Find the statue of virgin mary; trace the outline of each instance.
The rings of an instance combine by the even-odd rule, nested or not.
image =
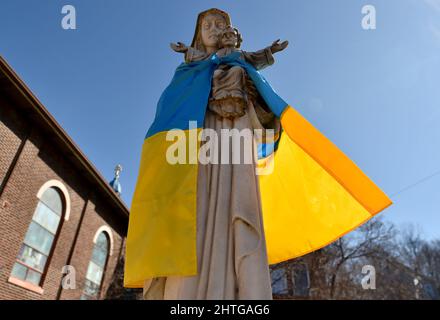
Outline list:
[[[225,11],[210,9],[199,14],[191,49],[185,51],[185,62],[178,67],[172,81],[160,98],[155,119],[144,140],[138,179],[132,203],[127,241],[124,287],[143,288],[143,299],[273,299],[269,264],[284,261],[310,252],[326,245],[369,219],[391,203],[378,187],[363,174],[357,166],[276,94],[259,71],[275,62],[273,54],[284,49],[288,42],[273,44],[257,52],[227,51],[220,47],[219,37],[225,29],[231,27],[231,19]],[[210,151],[225,161],[204,163],[174,164],[167,163],[165,153],[172,143],[165,137],[176,128],[183,130],[183,138],[199,137],[198,149],[207,142],[203,133],[205,128],[215,132],[219,140]],[[220,132],[225,129],[238,131],[260,129],[274,132],[272,140],[261,141],[261,136],[252,136],[251,147],[235,149],[223,155],[222,139],[231,139]],[[274,162],[274,171],[266,175],[257,175],[257,167]],[[232,161],[233,152],[238,152],[242,160],[252,153],[251,161],[246,163]],[[206,53],[205,59],[189,62],[191,53],[196,51]],[[197,128],[189,126],[188,120],[195,120]]]
[[[255,161],[249,164],[244,163],[232,164],[233,152],[251,152],[253,161],[255,150],[244,147],[230,150],[228,157],[230,161],[215,163],[199,164],[197,183],[197,260],[198,274],[193,276],[175,276],[161,277],[145,281],[144,290],[145,299],[153,298],[166,299],[271,299],[272,295],[270,274],[268,264],[262,217],[262,210]],[[222,97],[208,100],[204,122],[204,129],[214,129],[219,139],[212,147],[218,150],[213,151],[219,159],[225,159],[221,149],[221,129],[259,129],[264,127],[257,115],[264,113],[266,122],[275,123],[276,118],[272,112],[255,103],[248,93],[246,86],[252,80],[246,79],[246,71],[240,67],[224,65],[228,70],[223,70],[224,75],[219,76],[217,81],[212,81],[211,95]],[[220,33],[232,23],[228,14],[217,9],[212,9],[199,14],[194,37],[191,47],[208,54],[217,53]],[[269,47],[252,56],[253,63],[262,67],[273,63],[272,53]],[[246,155],[241,154],[239,159],[245,159]],[[240,110],[240,112],[230,112],[230,110]]]

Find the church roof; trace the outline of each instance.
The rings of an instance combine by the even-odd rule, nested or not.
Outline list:
[[[34,124],[42,131],[46,131],[53,141],[65,154],[78,169],[85,178],[89,180],[95,188],[97,195],[104,196],[107,203],[116,207],[123,216],[128,218],[129,210],[125,204],[112,187],[80,149],[77,145],[37,98],[3,58],[0,55],[0,94],[5,97],[18,109]]]

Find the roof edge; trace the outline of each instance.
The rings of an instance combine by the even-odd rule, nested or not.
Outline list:
[[[65,146],[70,150],[84,168],[102,188],[103,191],[113,199],[116,205],[118,205],[128,218],[129,214],[129,209],[122,200],[106,181],[99,171],[81,150],[78,146],[38,99],[2,56],[0,54],[0,68],[14,85],[30,103],[35,110],[60,139]]]

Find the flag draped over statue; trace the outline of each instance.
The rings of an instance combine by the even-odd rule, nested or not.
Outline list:
[[[131,207],[126,249],[124,286],[128,288],[142,288],[145,279],[163,276],[197,274],[196,233],[197,163],[171,164],[166,161],[167,148],[174,143],[166,139],[167,132],[174,129],[184,130],[188,142],[202,130],[214,70],[222,63],[239,66],[244,68],[269,108],[281,120],[282,132],[275,143],[262,151],[257,165],[264,169],[274,162],[273,172],[259,175],[259,179],[268,259],[270,264],[276,263],[300,256],[325,246],[362,224],[391,204],[390,199],[340,150],[315,128],[292,107],[279,97],[262,75],[251,65],[240,59],[234,54],[220,58],[214,54],[207,60],[179,65],[171,82],[162,95],[157,106],[156,117],[144,140],[138,177]],[[189,127],[190,120],[197,123],[195,128]]]

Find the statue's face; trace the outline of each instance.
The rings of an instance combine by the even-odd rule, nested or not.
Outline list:
[[[222,47],[235,47],[237,46],[238,38],[236,33],[235,30],[231,29],[226,29],[220,36],[220,42]]]
[[[218,47],[219,34],[226,28],[226,21],[221,15],[217,14],[207,14],[203,19],[201,25],[201,36],[203,44],[206,47],[212,48],[213,47]]]

